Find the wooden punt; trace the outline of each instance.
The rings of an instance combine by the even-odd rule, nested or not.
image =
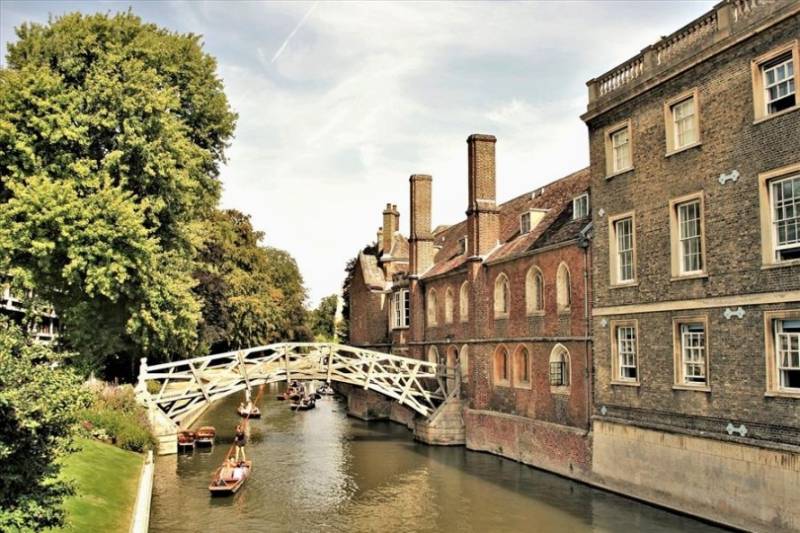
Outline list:
[[[230,467],[221,466],[216,470],[209,486],[209,490],[212,496],[218,496],[233,495],[241,488],[252,472],[252,460],[239,462],[241,466],[243,475],[240,479],[222,478],[223,473],[228,473]]]
[[[195,432],[191,431],[180,431],[177,435],[177,444],[179,450],[184,450],[193,449],[195,445],[196,441],[196,436]]]
[[[244,418],[257,419],[261,418],[261,414],[260,409],[254,406],[248,413],[248,409],[237,408],[237,412],[240,417]]]
[[[209,446],[213,445],[215,441],[216,431],[213,426],[203,426],[198,429],[196,433],[196,437],[195,444],[198,446]]]
[[[290,409],[298,411],[296,410],[304,411],[309,410],[315,408],[315,401],[313,397],[308,397],[295,402],[291,402]]]

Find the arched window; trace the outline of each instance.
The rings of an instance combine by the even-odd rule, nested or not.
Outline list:
[[[568,350],[562,344],[557,344],[551,352],[549,362],[550,367],[549,374],[549,379],[551,387],[568,387],[570,383],[570,358]]]
[[[516,350],[514,356],[514,376],[515,384],[523,386],[530,386],[531,378],[531,364],[529,350],[524,346],[520,345]]]
[[[566,311],[570,309],[571,303],[571,287],[570,274],[567,265],[562,262],[559,266],[557,274],[557,305],[559,311]]]
[[[496,349],[494,359],[494,371],[495,383],[507,384],[510,380],[509,356],[508,351],[504,346],[501,346]]]
[[[454,389],[456,381],[455,374],[458,370],[458,347],[450,345],[447,349],[446,355],[447,377],[447,389],[448,393]]]
[[[438,363],[439,361],[439,355],[436,346],[430,346],[428,350],[427,356],[428,362],[434,363]]]
[[[505,273],[501,273],[495,280],[494,295],[494,305],[495,317],[507,317],[509,313],[510,301],[510,296],[509,281]]]
[[[544,310],[544,304],[543,300],[544,294],[544,286],[542,274],[538,267],[532,266],[528,271],[526,275],[526,308],[528,314],[535,314]]]
[[[436,321],[436,313],[437,301],[435,288],[428,291],[427,304],[427,321],[429,326],[435,326],[437,322]]]
[[[462,383],[469,383],[469,376],[468,347],[466,344],[461,347],[459,354],[459,366],[461,377]]]
[[[460,310],[460,321],[465,322],[469,320],[469,287],[468,282],[465,281],[461,286],[460,291],[459,302]]]
[[[446,291],[445,300],[445,323],[453,323],[454,303],[454,296],[452,288],[448,288]]]

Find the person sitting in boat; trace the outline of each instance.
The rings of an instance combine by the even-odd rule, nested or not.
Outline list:
[[[242,462],[246,460],[245,451],[246,437],[244,427],[240,423],[236,428],[235,438],[234,439],[235,451],[235,455],[236,461],[239,461],[240,454]]]
[[[234,475],[235,471],[237,465],[233,458],[229,458],[229,459],[225,461],[219,476],[219,484],[224,484],[225,481],[229,481],[234,479]]]

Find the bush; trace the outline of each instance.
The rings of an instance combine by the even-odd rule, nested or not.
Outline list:
[[[82,413],[84,428],[89,436],[103,440],[110,438],[111,442],[123,449],[139,452],[155,448],[157,441],[151,430],[147,417],[146,411],[136,401],[133,388],[129,386],[107,386],[96,391],[94,404]]]

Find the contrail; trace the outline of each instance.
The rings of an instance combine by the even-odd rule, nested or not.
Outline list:
[[[311,14],[317,6],[319,4],[319,0],[317,0],[308,10],[293,30],[288,36],[279,48],[275,53],[271,60],[271,63],[274,63],[284,51],[290,41],[301,27],[303,26]]]

